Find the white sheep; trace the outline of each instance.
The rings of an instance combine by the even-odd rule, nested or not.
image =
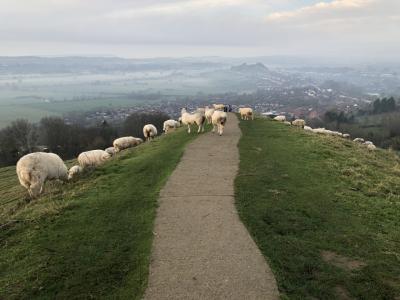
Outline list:
[[[302,119],[294,119],[296,120],[292,121],[292,125],[304,128],[305,124],[306,124],[304,120]]]
[[[241,116],[241,119],[244,120],[249,120],[250,116],[251,117],[253,121],[254,120],[254,116],[252,108],[247,107],[245,108],[239,108],[239,112]]]
[[[200,113],[197,112],[193,113],[188,113],[185,108],[182,108],[181,113],[181,123],[188,126],[188,133],[192,132],[191,131],[191,129],[190,125],[195,124],[198,126],[198,133],[199,133],[204,130],[205,116]]]
[[[355,142],[360,143],[364,143],[364,139],[362,138],[356,138],[352,141]]]
[[[349,139],[350,138],[350,134],[346,133],[345,133],[341,136],[344,138]]]
[[[211,107],[207,106],[205,108],[205,116],[207,120],[207,123],[210,124],[212,123],[212,116],[215,110],[214,108],[209,108]]]
[[[373,144],[366,144],[367,148],[367,149],[373,151],[371,150],[376,150],[377,147],[372,143]]]
[[[116,153],[117,152],[115,148],[113,147],[109,147],[104,150],[104,151],[108,153],[109,154],[111,155],[109,156],[114,156]]]
[[[140,138],[136,138],[131,136],[127,136],[125,137],[120,137],[113,141],[113,145],[117,153],[118,152],[119,152],[125,149],[126,149],[137,146],[143,142],[144,141]]]
[[[218,128],[218,134],[221,136],[223,133],[224,127],[226,123],[227,119],[227,114],[226,112],[215,110],[212,116],[212,121],[213,127],[212,132],[215,132],[215,129]]]
[[[68,180],[70,180],[77,176],[77,175],[83,171],[82,167],[78,165],[75,165],[71,167],[68,172]]]
[[[225,106],[224,104],[213,104],[214,109],[217,110],[224,110]]]
[[[291,122],[287,121],[284,121],[283,124],[291,126]]]
[[[327,133],[325,128],[316,128],[312,130],[314,131],[312,132],[319,134],[325,134]]]
[[[143,128],[143,134],[146,140],[149,141],[155,137],[156,135],[157,137],[157,128],[152,124],[146,124]]]
[[[169,119],[171,120],[166,120],[163,124],[163,131],[167,134],[170,129],[175,129],[181,126],[180,122],[176,121],[177,120]]]
[[[79,164],[82,168],[91,167],[95,167],[100,165],[110,158],[110,154],[103,150],[89,150],[91,151],[87,151],[80,153],[77,159]]]
[[[283,115],[279,115],[275,117],[272,119],[276,121],[282,122],[286,121],[286,117]]]
[[[200,107],[196,109],[196,112],[200,113],[204,115],[205,115],[205,108]]]
[[[313,132],[313,129],[309,126],[304,126],[304,130],[307,131]]]
[[[55,180],[57,179],[65,181],[68,179],[68,169],[60,157],[54,153],[36,152],[24,156],[17,162],[16,169],[17,175],[21,185],[25,187],[28,191],[30,196],[34,198],[41,194],[44,189],[44,183],[48,180]]]

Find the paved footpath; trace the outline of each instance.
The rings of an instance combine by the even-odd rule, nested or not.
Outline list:
[[[279,299],[275,278],[256,245],[239,219],[234,203],[234,179],[238,170],[239,156],[237,144],[241,134],[236,116],[230,113],[223,137],[212,133],[203,134],[189,144],[180,162],[161,191],[155,226],[155,232],[150,269],[149,284],[143,299]]]

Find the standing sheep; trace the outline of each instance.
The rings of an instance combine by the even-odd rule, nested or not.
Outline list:
[[[218,126],[218,134],[221,136],[223,132],[223,130],[227,120],[227,113],[222,111],[215,111],[212,116],[212,121],[213,127],[212,132],[215,132],[215,130]]]
[[[24,156],[17,162],[16,169],[17,175],[21,185],[25,187],[28,191],[30,196],[34,198],[41,194],[44,189],[44,183],[48,180],[53,180],[57,179],[65,181],[68,179],[68,169],[60,157],[54,153],[36,152]]]
[[[79,166],[79,165],[75,165],[69,169],[68,174],[68,180],[70,180],[74,178],[76,176],[83,171],[82,167]]]
[[[128,136],[126,137],[122,137],[117,139],[113,141],[113,145],[117,153],[125,149],[129,148],[134,147],[142,143],[143,141],[142,139],[133,137],[132,136]]]
[[[214,109],[217,110],[223,110],[225,107],[225,105],[223,104],[213,104]]]
[[[163,124],[163,131],[167,134],[170,128],[171,129],[175,129],[181,126],[180,122],[176,121],[172,119],[169,120],[166,120]]]
[[[148,124],[143,127],[143,134],[146,140],[149,141],[155,137],[156,135],[157,137],[157,128],[152,124]]]
[[[241,116],[241,119],[244,120],[249,120],[250,116],[251,117],[253,121],[254,120],[254,116],[252,108],[239,108],[239,112]]]
[[[82,168],[91,167],[95,167],[100,165],[110,158],[110,154],[103,150],[91,150],[89,151],[83,152],[79,154],[78,159],[77,158],[79,164]]]
[[[297,119],[293,121],[292,120],[292,125],[297,126],[303,128],[304,128],[305,124],[306,124],[304,120],[302,119]]]
[[[212,123],[212,116],[215,110],[214,108],[209,108],[209,106],[206,106],[205,111],[205,116],[207,120],[207,123],[210,124]]]
[[[205,116],[197,112],[192,114],[187,112],[185,108],[182,108],[181,113],[181,123],[188,126],[188,133],[192,132],[191,131],[191,129],[190,125],[195,124],[198,126],[198,133],[199,133],[204,130]]]

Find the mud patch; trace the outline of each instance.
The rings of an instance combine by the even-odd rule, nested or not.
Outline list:
[[[322,251],[321,254],[322,258],[324,261],[337,267],[343,269],[347,271],[352,271],[360,269],[366,265],[364,262],[343,256],[331,251]]]

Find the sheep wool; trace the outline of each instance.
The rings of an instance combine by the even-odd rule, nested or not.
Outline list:
[[[131,136],[125,136],[127,137],[122,137],[118,138],[113,141],[113,145],[115,149],[116,152],[119,152],[125,149],[126,149],[137,146],[138,145],[142,143],[143,141],[142,139],[133,137]]]
[[[213,127],[212,132],[215,132],[216,128],[218,129],[218,134],[221,136],[223,133],[224,127],[226,123],[227,119],[227,113],[222,111],[215,111],[212,116],[212,121]]]
[[[90,167],[95,167],[100,165],[110,158],[111,156],[106,151],[102,150],[89,150],[91,151],[82,152],[78,157],[78,161],[79,165],[83,168]]]
[[[36,152],[24,156],[17,162],[16,169],[17,175],[21,185],[27,189],[31,197],[34,198],[41,194],[44,189],[44,183],[48,180],[55,180],[57,179],[65,181],[68,179],[68,169],[60,157],[54,153]]]
[[[304,128],[305,124],[306,124],[304,120],[302,119],[297,119],[293,121],[292,124],[292,125]]]
[[[283,115],[279,115],[275,117],[272,119],[276,121],[282,122],[286,121],[286,117]]]
[[[169,119],[171,120],[166,120],[163,124],[163,130],[166,134],[171,129],[175,129],[179,127],[180,127],[180,122],[176,121],[177,120]]]
[[[114,156],[116,153],[116,149],[113,147],[109,147],[104,150],[104,151],[108,153],[109,154],[111,155],[109,156]]]
[[[209,108],[209,106],[206,106],[205,109],[205,116],[207,120],[207,123],[210,124],[212,123],[212,116],[215,110],[214,108]]]
[[[204,125],[206,117],[200,113],[197,112],[193,113],[188,113],[186,109],[184,108],[182,108],[181,113],[181,123],[188,126],[188,133],[192,132],[191,131],[191,127],[189,127],[193,124],[196,124],[198,127],[198,131],[196,132],[201,133],[199,132],[204,131]]]
[[[77,176],[77,175],[83,171],[82,167],[79,166],[79,165],[75,165],[71,167],[68,172],[68,180],[70,180]]]
[[[149,141],[155,137],[156,135],[157,137],[157,128],[152,124],[146,124],[143,128],[143,134],[146,140]]]
[[[241,119],[244,120],[249,120],[251,117],[253,121],[254,120],[254,116],[252,108],[246,107],[244,108],[239,108],[239,112],[241,116]]]

